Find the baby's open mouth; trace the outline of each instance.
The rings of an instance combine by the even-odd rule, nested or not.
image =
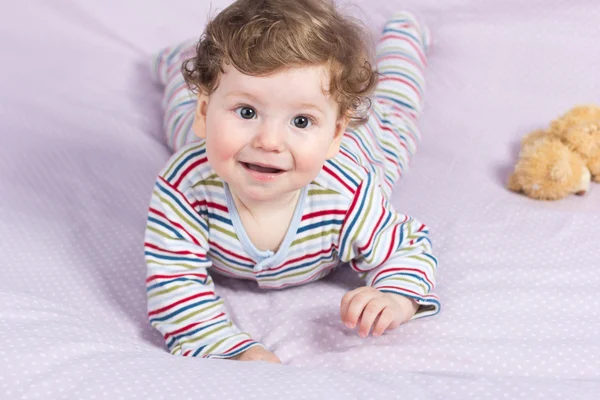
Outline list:
[[[282,172],[284,172],[280,169],[274,168],[248,163],[242,162],[242,165],[246,168],[257,172],[264,173],[269,173],[274,174]]]

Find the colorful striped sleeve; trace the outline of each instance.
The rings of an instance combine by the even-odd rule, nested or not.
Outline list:
[[[435,273],[438,262],[432,252],[432,248],[427,227],[415,219],[396,212],[383,194],[382,190],[373,174],[367,174],[366,178],[361,182],[348,210],[340,235],[339,252],[341,261],[346,262],[366,280],[366,284],[384,292],[399,294],[415,300],[420,306],[418,312],[413,318],[418,318],[433,315],[439,312],[439,299],[432,292],[435,285]]]
[[[163,177],[158,177],[152,196],[146,228],[145,247],[145,257],[147,265],[147,276],[146,285],[148,305],[148,314],[151,325],[163,335],[167,347],[173,355],[194,356],[208,358],[230,358],[258,344],[247,334],[240,331],[228,318],[222,299],[216,294],[213,282],[207,271],[212,264],[207,255],[208,248],[208,222],[196,212],[182,193]]]

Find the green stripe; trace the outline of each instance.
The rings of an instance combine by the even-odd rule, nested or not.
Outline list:
[[[363,227],[366,221],[366,217],[370,216],[370,211],[372,206],[373,200],[374,191],[370,191],[366,210],[362,212],[362,215],[356,217],[360,218],[359,224],[354,226],[354,234],[350,241],[351,244],[356,242],[357,238]],[[351,260],[351,252],[354,246],[350,245],[351,246],[347,246],[347,252],[343,260]]]
[[[177,320],[171,322],[170,324],[179,324],[187,320],[192,317],[212,309],[223,305],[223,300],[221,299],[207,306],[200,309],[195,310],[189,314],[185,315]]]
[[[235,267],[231,264],[225,261],[225,260],[218,256],[213,253],[210,254],[210,255],[212,259],[217,261],[221,264],[229,268],[239,272],[242,273],[249,273],[248,269],[246,269]]]
[[[317,195],[338,195],[339,193],[333,190],[329,189],[312,189],[308,191],[308,195],[310,196]]]
[[[210,225],[210,230],[214,230],[218,231],[235,239],[239,241],[239,240],[235,232],[227,230],[219,225]]]
[[[199,147],[202,147],[199,145],[192,147],[186,151],[182,153],[172,162],[171,163],[168,168],[162,175],[164,177],[171,175],[172,170],[179,165],[181,160],[188,156],[190,152],[191,153],[197,151]]]
[[[332,228],[332,229],[311,235],[301,238],[297,239],[291,243],[290,247],[303,243],[307,241],[332,234],[337,235],[339,235],[339,228]]]
[[[170,287],[170,288],[159,291],[148,295],[148,299],[154,298],[154,297],[163,295],[171,292],[188,286],[196,284],[196,282],[189,282],[187,283]]]
[[[199,186],[209,186],[214,187],[223,188],[224,186],[223,182],[215,179],[211,179],[207,178],[198,182],[193,185],[192,184],[192,188],[196,188]]]
[[[332,262],[333,256],[332,259],[328,260],[323,260],[310,269],[303,269],[298,272],[283,275],[279,275],[275,277],[271,278],[260,278],[260,281],[269,282],[273,282],[280,281],[291,278],[307,274],[307,275],[317,269],[322,265],[328,263]]]
[[[157,192],[153,192],[160,200],[162,204],[169,207],[173,213],[174,213],[192,229],[196,232],[206,241],[208,241],[208,237],[206,233],[200,229],[197,229],[200,227],[198,223],[192,222],[185,216],[181,212],[179,208],[174,205],[167,199],[160,196]]]

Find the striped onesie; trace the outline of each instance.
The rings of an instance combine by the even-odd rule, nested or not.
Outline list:
[[[427,34],[410,13],[400,13],[387,23],[377,49],[377,66],[381,76],[375,92],[369,122],[345,133],[338,156],[326,161],[317,177],[302,191],[287,233],[277,252],[257,250],[246,234],[227,183],[220,179],[207,161],[205,143],[194,137],[191,127],[196,101],[187,89],[179,69],[191,42],[163,50],[155,59],[155,75],[166,87],[164,98],[165,124],[169,145],[176,152],[159,175],[152,196],[146,228],[145,254],[148,270],[146,282],[150,323],[161,332],[171,354],[212,358],[230,358],[259,343],[239,329],[228,317],[222,300],[216,292],[209,270],[228,276],[255,281],[261,289],[279,289],[318,280],[344,262],[359,273],[368,286],[414,299],[421,306],[413,319],[436,314],[439,310],[439,299],[432,293],[437,260],[432,254],[427,227],[413,218],[397,213],[389,201],[393,185],[401,176],[416,148],[419,137],[417,118],[422,106],[423,74]]]

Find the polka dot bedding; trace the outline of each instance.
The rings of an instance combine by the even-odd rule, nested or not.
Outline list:
[[[436,291],[443,302],[440,315],[408,323],[380,338],[362,338],[339,322],[339,303],[345,292],[361,284],[355,273],[343,266],[322,281],[280,291],[264,291],[247,282],[215,276],[216,285],[235,323],[282,358],[283,365],[171,356],[165,349],[162,337],[147,324],[143,238],[147,208],[154,179],[169,156],[161,128],[161,89],[153,84],[147,64],[152,54],[163,46],[200,33],[207,17],[228,4],[226,0],[155,2],[132,0],[81,3],[32,1],[0,4],[0,40],[4,59],[0,82],[0,399],[327,399],[500,399],[598,398],[600,394],[600,185],[593,185],[590,194],[554,202],[538,202],[507,191],[504,185],[516,157],[520,137],[579,103],[600,103],[600,52],[595,51],[600,33],[600,2],[549,0],[486,2],[471,0],[356,0],[343,8],[363,19],[376,40],[386,18],[398,9],[410,9],[428,24],[432,35],[420,148],[392,197],[397,209],[428,224],[439,262]]]

